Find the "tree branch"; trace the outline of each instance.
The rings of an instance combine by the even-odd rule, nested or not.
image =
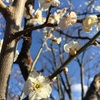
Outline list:
[[[64,64],[57,70],[49,77],[51,79],[58,75],[58,74],[62,72],[62,68],[69,64],[74,58],[82,52],[89,46],[91,45],[96,38],[98,38],[99,34],[100,36],[100,31],[87,43],[78,51],[76,55],[69,57],[68,60],[66,60]]]
[[[3,0],[0,0],[0,11],[4,17],[5,14],[5,11],[7,6],[1,1]]]
[[[22,36],[20,35],[24,34],[27,34],[27,32],[30,32],[35,30],[44,28],[45,27],[54,27],[58,25],[56,24],[44,23],[44,24],[37,26],[31,27],[22,31],[16,32],[16,34],[12,36],[14,40],[16,37]]]

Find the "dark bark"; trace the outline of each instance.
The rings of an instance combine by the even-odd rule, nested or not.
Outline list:
[[[10,76],[12,64],[13,64],[14,53],[16,45],[16,41],[15,40],[11,41],[11,35],[14,35],[12,34],[18,31],[14,28],[15,25],[13,20],[13,16],[12,15],[13,15],[12,11],[13,13],[13,8],[12,7],[8,7],[7,12],[8,16],[7,14],[8,18],[5,20],[7,21],[6,24],[6,29],[4,37],[4,41],[1,53],[0,60],[0,100],[3,99],[5,100],[6,98],[6,92],[8,81],[9,76]],[[12,12],[9,11],[10,9],[11,11]],[[10,13],[11,15],[9,15]]]
[[[21,70],[21,72],[25,80],[27,80],[27,79],[31,65],[32,63],[28,60],[32,60],[30,54],[30,48],[32,41],[32,37],[31,36],[32,32],[28,32],[30,33],[24,35],[24,38],[21,50],[20,55],[19,55],[17,60],[16,63],[18,63]],[[25,30],[26,29],[30,27],[32,26],[25,26]],[[25,38],[26,38],[26,39],[25,40]]]
[[[21,70],[21,72],[24,78],[24,80],[28,80],[27,79],[30,69],[32,62],[29,61],[32,60],[30,54],[30,49],[32,41],[32,31],[28,32],[24,32],[23,38],[23,42],[20,54],[18,57],[17,61],[14,63],[18,63]],[[29,15],[30,15],[30,19],[32,15],[29,14],[29,10],[28,5],[31,5],[29,4],[33,5],[33,9],[34,7],[34,0],[29,0],[31,1],[27,0],[27,3],[26,1],[25,6]],[[25,18],[24,22],[25,20],[24,24],[25,22],[24,26],[24,30],[28,29],[29,28],[33,27],[33,25],[26,25],[28,19]]]
[[[85,98],[84,96],[84,100],[100,100],[100,73],[98,74],[94,77],[94,78],[93,82],[91,84],[87,92]]]

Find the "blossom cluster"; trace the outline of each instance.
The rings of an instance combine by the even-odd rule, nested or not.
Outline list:
[[[56,8],[57,7],[60,5],[60,1],[58,0],[38,0],[39,5],[39,9],[36,10],[36,12],[33,8],[33,5],[29,4],[28,6],[28,10],[29,10],[28,12],[26,7],[24,11],[24,16],[27,20],[27,24],[29,25],[30,24],[34,25],[39,24],[39,25],[43,24],[46,20],[46,17],[43,16],[43,12],[46,11],[48,11],[49,7],[51,7],[51,6]],[[62,9],[55,11],[54,14],[50,14],[48,21],[48,23],[52,23],[53,24],[57,23],[59,28],[62,30],[66,30],[68,27],[72,26],[77,23],[77,16],[76,12],[72,11],[69,11],[67,14],[67,8],[62,8]],[[82,29],[86,32],[90,32],[92,30],[93,26],[97,24],[100,29],[100,18],[99,18],[95,15],[91,15],[89,16],[88,16],[82,20]],[[95,7],[95,10],[100,10],[100,6],[96,6],[98,7]],[[6,0],[6,2],[13,2],[13,0]]]
[[[30,15],[28,14],[26,9],[25,8],[24,16],[28,19],[27,24],[32,24],[36,25],[37,24],[41,25],[42,24],[46,21],[46,17],[43,17],[43,12],[48,10],[50,6],[57,7],[60,5],[60,1],[58,0],[39,0],[39,10],[38,8],[35,12],[32,7],[34,6],[30,5],[29,6],[29,10],[31,11],[29,11],[33,17],[30,18]],[[68,29],[68,27],[72,26],[77,23],[77,16],[76,12],[72,11],[69,11],[67,14],[67,8],[63,8],[59,10],[57,10],[53,13],[55,14],[50,14],[50,15],[48,19],[48,23],[54,24],[57,23],[59,28],[62,30],[64,30]],[[95,15],[92,15],[88,16],[82,20],[82,29],[86,32],[90,32],[92,30],[93,26],[97,24],[98,26],[99,27],[100,27],[99,22],[100,24],[100,19],[97,19],[99,18]]]
[[[72,11],[71,11],[67,13],[67,8],[62,8],[64,9],[56,10],[57,11],[53,13],[55,14],[50,14],[49,18],[48,19],[48,23],[54,24],[57,23],[59,28],[62,30],[64,30],[68,29],[68,27],[72,26],[77,23],[77,16],[76,12]],[[48,11],[48,10],[50,6],[57,7],[60,5],[60,1],[58,0],[39,0],[39,9],[38,9],[35,11],[33,10],[32,5],[29,5],[29,8],[30,12],[33,16],[31,19],[30,17],[27,13],[26,11],[24,14],[24,16],[28,19],[30,19],[27,22],[27,24],[39,24],[39,25],[43,24],[46,20],[46,19],[47,18],[43,17],[43,13],[44,11]],[[95,15],[90,15],[92,16],[88,16],[82,20],[82,29],[86,32],[90,32],[92,30],[93,26],[97,24],[99,28],[100,26],[99,24],[100,22],[99,18]],[[77,52],[81,47],[78,43],[77,41],[70,41],[69,43],[64,45],[64,51],[70,54],[71,55],[75,55]],[[61,37],[58,38],[53,35],[52,32],[55,29],[50,29],[49,33],[48,30],[44,30],[43,32],[44,38],[47,38],[51,40],[52,42],[52,43],[56,44],[54,43],[60,44],[61,40],[62,40]],[[46,42],[46,47],[49,51],[50,49],[47,44]]]

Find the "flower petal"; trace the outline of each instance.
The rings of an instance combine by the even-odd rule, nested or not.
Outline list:
[[[25,94],[29,95],[32,91],[32,84],[30,80],[27,80],[24,85],[24,89],[23,90]]]
[[[67,44],[65,44],[64,47],[64,51],[68,53],[69,53],[69,48],[71,47]]]

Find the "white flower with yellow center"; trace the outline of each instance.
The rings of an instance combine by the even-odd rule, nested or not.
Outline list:
[[[34,24],[42,24],[46,21],[45,20],[42,16],[42,11],[38,9],[37,9],[35,13]]]
[[[82,29],[86,32],[90,32],[91,31],[93,26],[97,23],[98,20],[96,19],[98,19],[96,15],[90,15],[92,16],[87,16],[83,21],[82,25]]]
[[[64,45],[64,51],[70,54],[71,55],[75,55],[77,52],[81,47],[77,41],[70,41],[69,43]]]
[[[60,29],[64,30],[68,28],[70,26],[74,25],[77,21],[77,17],[76,13],[71,11],[72,12],[70,12],[65,16],[67,17],[62,18],[59,23],[58,26],[59,28],[60,26]]]
[[[27,24],[33,25],[34,24],[39,24],[40,25],[44,23],[45,22],[45,18],[42,17],[42,11],[38,9],[37,9],[35,13],[35,16],[29,20],[28,19]]]
[[[60,2],[59,0],[39,0],[39,6],[43,11],[47,11],[50,6],[52,5],[53,6],[57,6],[55,7],[59,6]]]
[[[35,71],[31,73],[29,77],[29,78],[24,85],[24,89],[23,90],[25,94],[29,95],[29,100],[38,100],[44,98],[49,98],[50,96],[50,94],[52,90],[50,86],[50,80],[48,78],[41,75]]]

